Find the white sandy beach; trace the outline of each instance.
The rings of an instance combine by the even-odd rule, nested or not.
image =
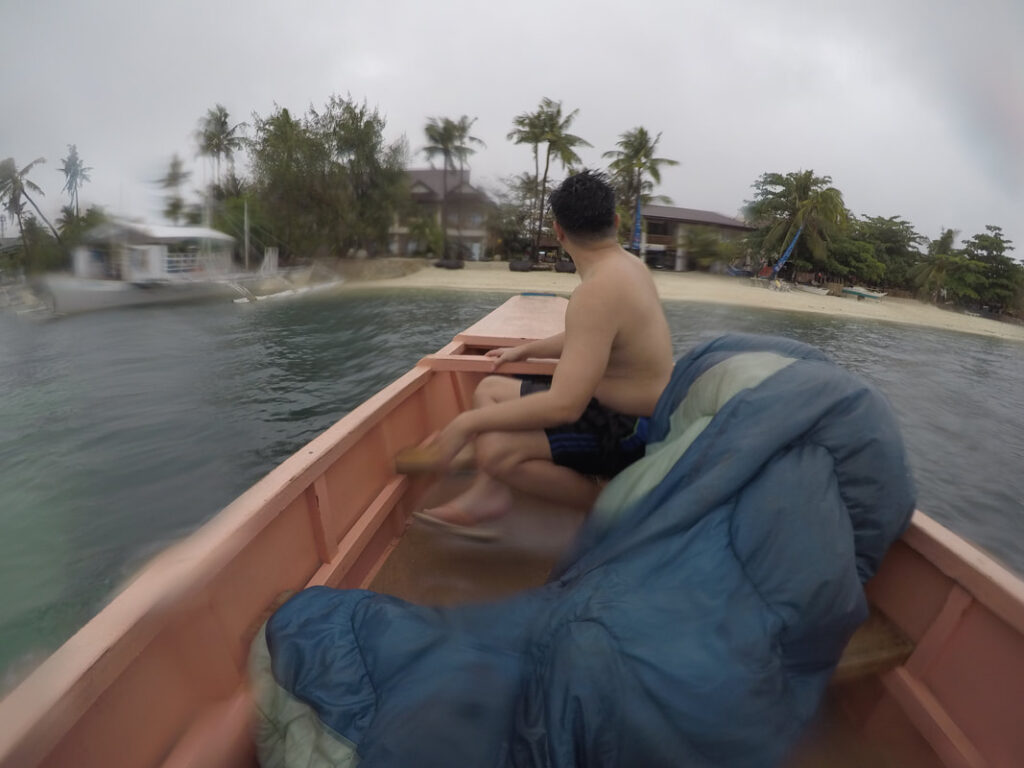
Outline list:
[[[682,273],[653,271],[652,275],[662,300],[704,302],[871,319],[944,329],[1024,342],[1024,326],[961,314],[909,299],[884,298],[878,301],[848,297],[820,296],[799,291],[775,291],[753,285],[749,279],[718,276],[695,272]],[[451,270],[428,267],[397,277],[347,282],[346,289],[380,288],[451,289],[516,293],[527,291],[553,292],[567,295],[579,284],[577,275],[550,271],[512,272],[505,263],[487,262],[467,262],[463,270]]]

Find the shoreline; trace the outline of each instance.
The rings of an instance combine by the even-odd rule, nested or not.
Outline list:
[[[683,301],[709,303],[882,321],[947,330],[1024,343],[1024,326],[1016,325],[941,309],[912,299],[884,298],[878,301],[848,297],[823,296],[797,291],[776,291],[752,285],[749,279],[688,272],[651,271],[661,301]],[[449,270],[426,265],[420,269],[396,276],[371,277],[365,274],[347,281],[340,289],[346,291],[374,288],[431,289],[516,293],[527,291],[550,292],[568,295],[580,283],[577,274],[549,271],[511,272],[505,262],[466,262],[465,269]]]

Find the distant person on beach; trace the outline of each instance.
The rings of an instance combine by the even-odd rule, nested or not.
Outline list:
[[[474,407],[456,417],[433,442],[441,458],[436,469],[446,468],[465,447],[473,443],[478,474],[471,488],[450,502],[418,514],[421,519],[470,535],[478,525],[502,517],[512,505],[512,488],[589,511],[600,490],[593,477],[611,477],[644,455],[647,423],[674,367],[670,332],[655,285],[644,263],[619,246],[615,194],[604,175],[586,170],[566,179],[549,197],[556,237],[575,264],[581,281],[568,300],[564,333],[515,347],[490,350],[496,370],[504,363],[534,358],[559,358],[552,378],[521,378],[497,375],[486,376],[474,393]]]

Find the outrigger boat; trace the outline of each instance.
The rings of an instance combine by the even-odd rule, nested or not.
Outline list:
[[[502,541],[485,545],[433,533],[409,521],[428,492],[427,479],[395,474],[393,460],[398,449],[421,443],[469,405],[474,387],[492,369],[485,350],[547,336],[562,329],[566,301],[551,296],[517,296],[454,338],[293,455],[187,539],[158,555],[113,601],[0,703],[0,767],[38,766],[121,767],[255,766],[245,659],[255,632],[280,594],[310,586],[366,587],[417,602],[444,604],[500,597],[540,584],[581,521],[573,514],[521,498]],[[1019,722],[1024,693],[1024,583],[992,559],[919,511],[867,586],[873,617],[855,634],[837,670],[822,716],[790,761],[789,766],[1020,766],[1024,757],[1024,732]],[[550,374],[553,361],[509,363],[503,373]],[[543,546],[530,539],[530,524],[545,515]],[[551,519],[562,533],[552,536]]]
[[[855,286],[851,287],[842,287],[842,294],[855,296],[859,299],[866,298],[877,300],[879,300],[888,294],[885,293],[873,291],[860,286]]]

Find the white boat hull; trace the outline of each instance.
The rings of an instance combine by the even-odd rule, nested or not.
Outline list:
[[[135,283],[113,280],[100,280],[74,277],[63,275],[47,275],[42,282],[43,292],[53,311],[59,314],[71,314],[120,307],[233,298],[239,296],[239,291],[228,281],[196,280],[167,281],[147,283]]]

